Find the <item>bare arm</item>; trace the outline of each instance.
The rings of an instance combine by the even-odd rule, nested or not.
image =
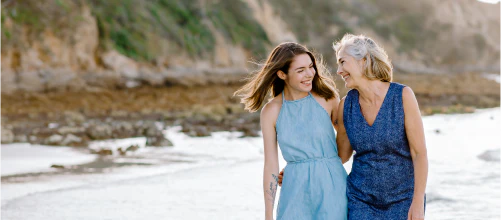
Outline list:
[[[338,130],[337,118],[339,103],[340,105],[340,101],[339,97],[337,97],[332,101],[330,102],[332,106],[331,117],[331,121],[337,133]]]
[[[353,150],[349,141],[344,124],[343,117],[343,113],[345,97],[340,101],[339,106],[337,112],[337,117],[335,121],[335,128],[337,125],[337,134],[336,141],[338,148],[338,154],[342,161],[342,163],[345,163],[349,160],[353,153]]]
[[[405,118],[405,128],[408,141],[413,162],[415,183],[414,184],[414,194],[412,203],[409,212],[409,219],[424,219],[424,199],[428,173],[428,162],[424,131],[423,125],[417,100],[411,88],[405,87],[403,91],[403,102]]]
[[[260,120],[261,120],[261,128],[263,133],[264,149],[264,160],[263,181],[263,185],[265,204],[265,219],[269,220],[273,219],[274,202],[278,185],[278,168],[279,170],[277,143],[275,126],[275,122],[278,115],[277,108],[269,103],[262,108]]]

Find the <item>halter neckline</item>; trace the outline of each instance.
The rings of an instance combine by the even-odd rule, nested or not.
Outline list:
[[[311,96],[312,96],[311,92],[308,92],[308,95],[302,98],[295,100],[285,100],[284,93],[285,93],[283,90],[282,95],[282,99],[283,103],[288,102],[296,102],[304,100]]]

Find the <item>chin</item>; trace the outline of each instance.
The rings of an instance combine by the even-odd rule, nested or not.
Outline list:
[[[304,92],[310,92],[312,89],[312,85],[311,85],[307,87],[303,87],[300,89]]]
[[[354,87],[350,84],[352,83],[345,82],[345,87],[349,89],[352,89]]]
[[[357,83],[355,83],[350,79],[347,81],[345,81],[345,87],[349,89],[351,89],[355,88],[356,84]]]

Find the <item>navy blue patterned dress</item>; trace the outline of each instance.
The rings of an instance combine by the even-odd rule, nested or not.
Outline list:
[[[404,112],[402,98],[402,91],[405,86],[397,83],[391,83],[388,91],[372,126],[369,125],[362,114],[359,102],[359,94],[357,90],[349,91],[345,100],[343,120],[350,143],[355,153],[351,172],[348,177],[347,182],[348,212],[348,218],[353,220],[376,219],[394,220],[406,219],[412,201],[414,186],[414,169],[404,124]]]

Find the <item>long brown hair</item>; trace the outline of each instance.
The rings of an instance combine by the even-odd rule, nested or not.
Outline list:
[[[304,46],[297,43],[290,42],[286,42],[280,44],[273,49],[260,71],[250,77],[245,85],[236,91],[234,95],[241,97],[241,103],[245,103],[245,109],[254,112],[260,109],[266,96],[271,91],[274,98],[283,91],[285,86],[285,81],[278,77],[277,72],[280,70],[287,74],[293,59],[296,55],[307,54],[311,59],[316,73],[313,79],[312,86],[312,91],[327,100],[334,98],[339,96],[335,84],[323,62],[318,62],[314,55]]]

